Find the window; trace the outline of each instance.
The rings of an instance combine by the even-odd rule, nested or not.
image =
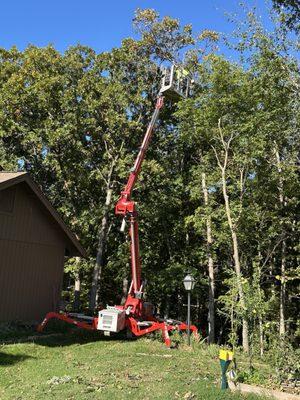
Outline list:
[[[13,213],[15,197],[16,189],[17,188],[13,187],[11,188],[5,189],[1,191],[0,192],[0,213]]]

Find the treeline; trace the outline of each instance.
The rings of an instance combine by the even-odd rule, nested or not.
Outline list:
[[[0,165],[7,170],[27,169],[79,238],[89,254],[88,260],[70,259],[66,267],[64,296],[71,302],[69,307],[85,310],[108,304],[118,304],[126,295],[130,277],[128,238],[119,232],[120,221],[114,216],[114,206],[132,165],[153,109],[160,82],[159,64],[175,60],[186,50],[185,65],[195,77],[194,96],[175,105],[167,101],[148,153],[134,197],[138,204],[140,216],[140,232],[143,278],[147,281],[146,298],[153,302],[161,316],[185,318],[185,295],[182,280],[187,271],[192,271],[197,281],[193,296],[193,320],[210,342],[241,344],[247,352],[250,348],[263,354],[274,342],[296,344],[300,337],[299,313],[299,68],[288,30],[283,25],[275,26],[273,33],[266,33],[251,11],[230,40],[208,30],[195,37],[191,26],[181,26],[179,22],[167,16],[161,20],[154,10],[138,10],[133,24],[140,35],[139,39],[125,39],[120,47],[97,55],[92,49],[78,45],[61,54],[51,46],[44,48],[30,46],[23,51],[0,49]],[[221,54],[218,47],[222,43],[234,56],[235,62]]]

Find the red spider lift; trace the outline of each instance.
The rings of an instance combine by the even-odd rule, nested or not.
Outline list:
[[[143,284],[141,280],[141,267],[139,251],[138,220],[138,215],[135,202],[131,198],[132,192],[139,175],[144,158],[157,120],[161,109],[163,106],[165,97],[175,101],[183,97],[189,97],[191,80],[185,70],[172,64],[172,67],[163,69],[162,74],[162,85],[156,103],[155,109],[145,135],[137,157],[131,171],[126,185],[115,207],[115,214],[123,217],[121,231],[124,231],[126,222],[129,222],[131,265],[132,280],[126,301],[124,305],[109,307],[100,311],[97,317],[92,317],[81,314],[73,313],[60,313],[52,312],[48,313],[43,321],[38,327],[38,331],[42,331],[45,326],[50,319],[58,319],[88,330],[101,330],[108,336],[112,332],[118,332],[126,329],[135,336],[141,336],[156,331],[161,331],[165,343],[169,348],[171,343],[169,332],[176,330],[180,331],[188,329],[188,325],[182,322],[169,319],[165,320],[154,316],[153,307],[150,303],[143,301]],[[197,335],[197,329],[193,324],[190,329],[194,335]]]

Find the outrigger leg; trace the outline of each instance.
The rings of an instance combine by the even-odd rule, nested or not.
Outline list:
[[[167,347],[171,347],[171,339],[169,333],[173,331],[183,331],[188,329],[188,325],[184,323],[177,321],[173,323],[166,321],[159,321],[154,318],[150,321],[138,321],[133,317],[128,317],[126,320],[126,327],[132,332],[134,336],[138,337],[157,331],[161,331],[163,340]],[[38,325],[37,330],[38,332],[42,332],[48,322],[52,319],[57,319],[86,330],[93,331],[98,330],[98,318],[86,316],[79,314],[72,313],[68,314],[63,313],[49,312],[44,319],[41,324]],[[190,325],[190,329],[194,336],[198,338],[198,330],[194,325]],[[81,321],[83,319],[87,320],[88,322]]]
[[[37,330],[38,332],[42,332],[49,320],[53,319],[57,319],[87,330],[96,330],[97,326],[96,321],[99,319],[93,317],[81,316],[81,317],[90,321],[90,323],[74,319],[72,314],[59,313],[53,312],[48,312],[41,324],[38,325]]]

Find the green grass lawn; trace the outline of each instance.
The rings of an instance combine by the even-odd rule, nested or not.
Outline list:
[[[94,334],[81,333],[77,331],[66,334],[40,337],[32,342],[4,344],[0,345],[0,398],[5,400],[12,399],[16,400],[45,399],[108,399],[112,400],[117,399],[183,399],[187,400],[196,399],[210,400],[223,399],[245,399],[243,396],[219,390],[220,380],[220,370],[216,347],[209,348],[195,344],[193,350],[183,345],[178,349],[168,350],[159,340],[143,339],[129,341],[125,340],[107,339]],[[246,399],[262,399],[256,396],[250,396]]]

